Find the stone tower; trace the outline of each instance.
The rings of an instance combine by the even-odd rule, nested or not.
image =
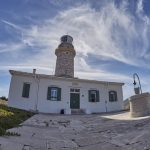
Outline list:
[[[57,56],[55,72],[55,76],[62,77],[68,77],[73,78],[74,76],[74,58],[76,54],[75,50],[73,44],[72,46],[73,39],[72,37],[68,35],[65,35],[61,37],[61,42],[57,49],[55,51],[56,56]]]

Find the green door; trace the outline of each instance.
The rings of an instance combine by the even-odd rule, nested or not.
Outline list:
[[[73,109],[79,109],[80,107],[80,94],[78,93],[70,93],[70,108]]]

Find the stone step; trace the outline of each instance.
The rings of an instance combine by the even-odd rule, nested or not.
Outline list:
[[[71,109],[71,114],[85,114],[85,110],[83,109]]]

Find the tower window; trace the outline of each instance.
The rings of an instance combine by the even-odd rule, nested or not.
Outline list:
[[[63,36],[65,37],[62,37],[62,41],[65,42],[67,42],[67,36]]]

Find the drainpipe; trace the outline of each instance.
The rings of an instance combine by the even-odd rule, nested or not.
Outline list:
[[[105,100],[105,107],[107,113],[107,100]]]
[[[36,69],[33,69],[33,74],[35,81],[37,84],[36,98],[35,107],[35,111],[39,111],[37,109],[38,104],[38,100],[39,90],[39,84],[40,80],[38,75],[36,73]]]
[[[109,93],[108,95],[109,91],[108,89],[109,85],[109,82],[106,83],[107,89],[107,95],[109,100]],[[105,107],[107,113],[108,111],[108,107],[107,106],[108,102],[106,98],[105,103]]]

